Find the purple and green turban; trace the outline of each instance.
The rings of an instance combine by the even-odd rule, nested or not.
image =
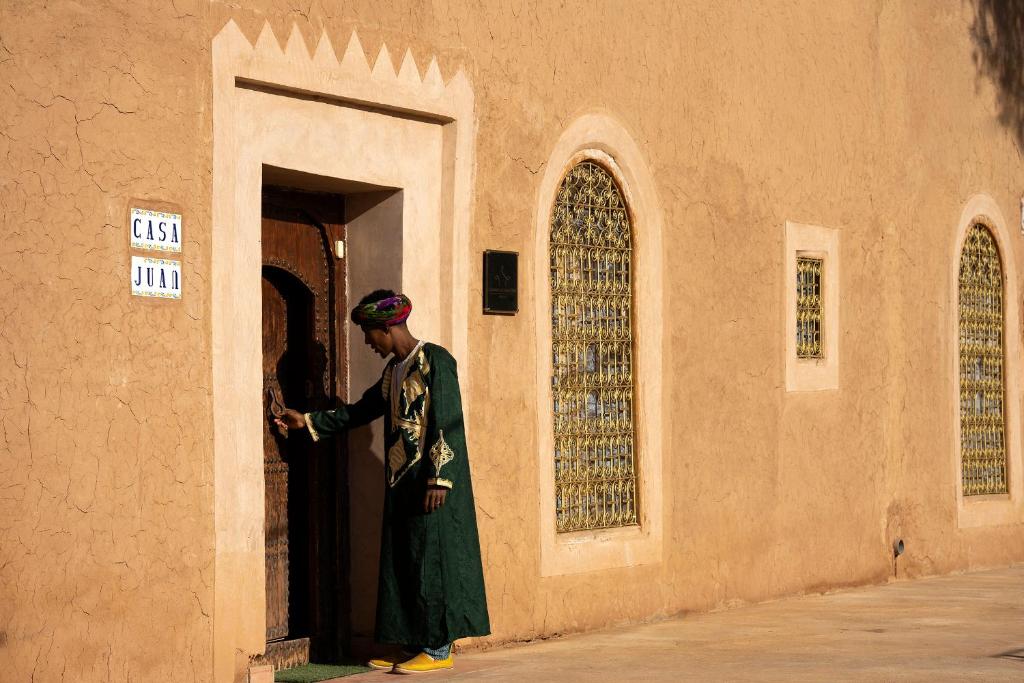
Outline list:
[[[353,309],[351,315],[352,321],[361,327],[377,328],[394,326],[404,322],[410,315],[412,308],[411,300],[403,294],[398,295],[358,306]]]

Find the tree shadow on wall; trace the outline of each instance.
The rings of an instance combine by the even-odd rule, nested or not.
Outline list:
[[[1024,0],[968,0],[974,5],[974,20],[970,31],[974,44],[974,61],[979,74],[992,80],[997,88],[1000,111],[999,121],[1014,133],[1019,148],[1024,148]]]

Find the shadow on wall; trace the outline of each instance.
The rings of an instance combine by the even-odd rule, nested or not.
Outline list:
[[[974,19],[971,29],[971,34],[974,45],[974,61],[980,75],[991,79],[997,88],[1000,111],[999,121],[1015,134],[1019,148],[1024,148],[1024,0],[970,0],[974,6]]]

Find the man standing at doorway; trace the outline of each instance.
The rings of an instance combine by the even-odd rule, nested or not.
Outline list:
[[[378,642],[402,645],[407,657],[370,660],[372,668],[391,669],[398,673],[418,673],[453,667],[451,649],[454,639],[490,633],[456,362],[445,348],[413,338],[406,323],[413,306],[407,297],[389,290],[378,290],[364,297],[352,312],[352,321],[362,329],[365,343],[383,358],[391,357],[380,380],[366,391],[358,402],[331,410],[303,414],[288,408],[276,421],[279,426],[294,429],[307,428],[314,442],[385,417],[385,485],[375,637]]]

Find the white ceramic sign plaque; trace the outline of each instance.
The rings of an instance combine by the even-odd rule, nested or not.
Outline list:
[[[181,253],[182,222],[180,214],[153,211],[137,208],[132,208],[130,214],[131,248],[176,252]]]
[[[164,298],[171,299],[181,299],[181,262],[176,260],[160,259],[132,256],[131,267],[131,280],[132,294],[136,296]]]

